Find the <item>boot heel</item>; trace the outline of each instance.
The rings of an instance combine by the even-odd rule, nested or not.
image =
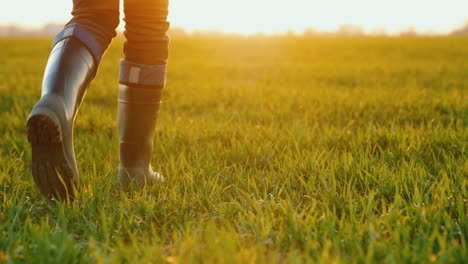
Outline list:
[[[66,156],[63,146],[62,134],[60,124],[56,115],[50,110],[46,108],[37,108],[32,111],[27,123],[28,131],[28,139],[31,145],[32,151],[32,173],[34,181],[43,195],[47,197],[53,196],[63,198],[74,198],[74,194],[77,187],[74,182],[73,170],[71,165]]]
[[[28,139],[31,144],[39,144],[58,143],[62,143],[62,133],[59,120],[57,116],[53,111],[43,107],[33,109],[27,122],[28,132]]]

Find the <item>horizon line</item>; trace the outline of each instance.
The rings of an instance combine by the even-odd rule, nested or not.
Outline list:
[[[196,28],[190,29],[180,25],[171,25],[167,34],[176,36],[189,35],[225,35],[248,36],[262,35],[267,36],[292,35],[349,35],[378,36],[421,35],[435,36],[454,35],[468,35],[468,18],[464,23],[449,30],[443,31],[431,29],[421,29],[414,26],[409,26],[394,30],[390,30],[384,27],[377,27],[369,29],[362,25],[354,23],[343,23],[331,30],[327,29],[318,29],[312,26],[306,27],[299,30],[291,28],[284,30],[273,31],[269,32],[265,31],[259,31],[247,33],[245,32],[224,30],[217,28]],[[67,22],[61,21],[48,21],[40,24],[32,24],[13,22],[0,22],[0,36],[17,35],[42,35],[46,36],[58,34]],[[122,34],[124,30],[122,22],[116,30],[117,34]],[[3,32],[8,29],[21,31],[16,34],[13,32]]]

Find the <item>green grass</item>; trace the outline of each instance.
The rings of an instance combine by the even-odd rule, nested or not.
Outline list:
[[[76,122],[75,147],[81,176],[82,188],[75,204],[48,203],[40,195],[33,182],[30,170],[31,155],[26,136],[25,122],[30,109],[40,95],[41,78],[52,40],[0,40],[0,262],[55,263],[134,262],[203,263],[377,263],[468,263],[468,154],[468,38],[222,38],[190,37],[172,40],[167,83],[157,131],[153,164],[167,179],[164,185],[126,192],[121,189],[116,180],[118,153],[116,134],[117,80],[122,41],[117,39],[105,56],[97,77],[91,86]]]

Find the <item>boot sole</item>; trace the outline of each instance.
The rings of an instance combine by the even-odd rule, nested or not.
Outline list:
[[[67,159],[63,144],[62,135],[58,119],[51,111],[42,109],[38,111],[43,113],[32,113],[27,123],[28,131],[28,141],[30,142],[32,150],[32,173],[34,181],[43,195],[49,198],[54,197],[62,199],[69,199],[73,200],[75,196],[75,189],[73,168]]]

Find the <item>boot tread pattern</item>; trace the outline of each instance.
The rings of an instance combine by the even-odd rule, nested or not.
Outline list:
[[[51,196],[64,199],[69,198],[74,199],[74,182],[73,171],[64,151],[59,125],[48,116],[39,114],[30,117],[27,124],[28,130],[28,139],[31,144],[32,150],[32,174],[35,182],[44,196],[51,197]]]

